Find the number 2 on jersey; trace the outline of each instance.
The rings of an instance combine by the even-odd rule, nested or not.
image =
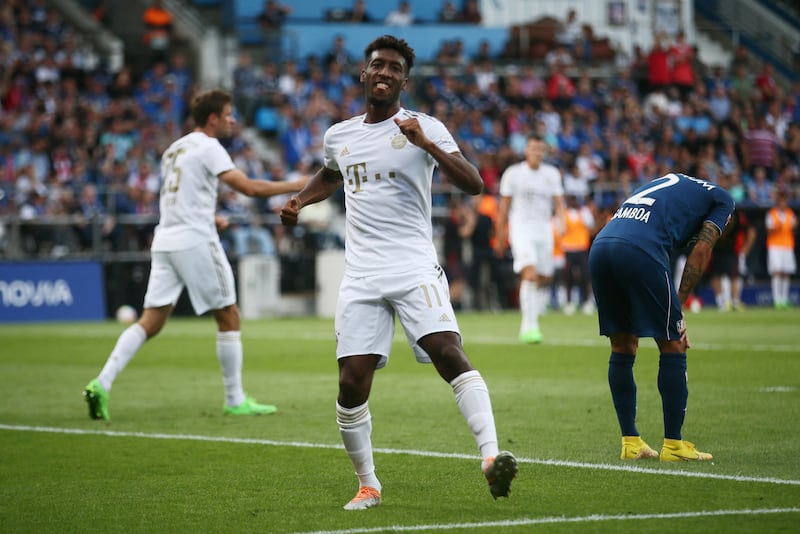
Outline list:
[[[667,180],[658,184],[644,189],[634,195],[633,195],[623,202],[623,204],[644,205],[651,206],[655,203],[656,199],[652,197],[647,196],[655,191],[678,184],[680,180],[675,174],[670,174],[666,176]]]

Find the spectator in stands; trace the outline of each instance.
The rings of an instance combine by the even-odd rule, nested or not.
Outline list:
[[[494,55],[491,49],[491,45],[489,41],[484,39],[479,43],[478,48],[476,52],[472,57],[473,61],[477,63],[485,61],[491,61],[494,59]]]
[[[564,45],[558,44],[545,55],[545,62],[552,70],[557,66],[572,66],[574,63],[574,59],[568,48]]]
[[[415,17],[411,9],[411,4],[406,0],[400,0],[397,8],[389,12],[384,21],[384,24],[388,26],[401,26],[401,27],[414,25]]]
[[[289,128],[281,134],[280,141],[283,151],[284,160],[289,168],[294,168],[305,155],[312,143],[311,133],[301,114],[296,112],[292,118]]]
[[[648,91],[665,90],[672,84],[672,78],[669,63],[669,48],[664,34],[657,34],[653,45],[648,55]]]
[[[725,85],[721,84],[714,84],[708,103],[709,105],[709,111],[713,120],[717,123],[722,123],[730,116],[732,105],[732,103]]]
[[[276,63],[272,61],[264,61],[261,71],[257,79],[257,94],[258,106],[266,106],[273,107],[278,105],[282,99],[279,86],[279,75]]]
[[[760,96],[761,104],[766,105],[776,99],[780,98],[780,88],[774,75],[774,66],[767,60],[763,65],[761,70],[755,80],[755,86],[757,89]]]
[[[746,64],[741,63],[732,68],[732,74],[730,78],[730,86],[731,96],[737,105],[748,105],[757,98],[757,94],[754,79]]]
[[[747,71],[751,69],[751,63],[747,49],[744,44],[740,43],[734,50],[732,58],[728,67],[731,72],[736,71],[741,66]]]
[[[175,79],[176,86],[179,91],[182,98],[186,98],[194,83],[194,77],[188,63],[186,55],[181,51],[174,51],[169,56],[167,66],[167,73]]]
[[[537,101],[545,96],[546,88],[546,82],[530,64],[523,65],[523,71],[520,80],[520,93],[523,98]]]
[[[237,62],[232,74],[233,82],[233,91],[234,103],[237,114],[248,124],[252,124],[254,114],[258,104],[259,84],[259,80],[256,71],[252,64],[252,59],[249,51],[240,51]]]
[[[143,13],[142,17],[142,21],[145,26],[144,41],[145,45],[149,47],[152,53],[153,60],[165,60],[173,38],[173,16],[171,12],[164,7],[162,0],[153,0]]]
[[[677,33],[674,41],[668,50],[668,63],[670,64],[672,83],[680,90],[681,100],[685,101],[691,92],[695,82],[695,74],[693,66],[694,54],[694,49],[686,40],[685,34],[682,30]]]
[[[552,66],[552,70],[547,82],[547,97],[553,104],[556,109],[560,111],[567,109],[571,106],[575,95],[575,86],[571,79],[566,73],[566,66],[562,63],[558,62]]]
[[[461,14],[454,4],[451,0],[445,0],[442,5],[442,7],[439,11],[437,17],[438,22],[444,24],[461,22]]]
[[[347,72],[353,67],[355,62],[352,56],[346,46],[345,36],[342,34],[336,34],[333,39],[330,49],[325,54],[323,58],[323,66],[329,70],[331,65],[334,62],[338,64],[340,68]]]
[[[753,168],[760,167],[766,170],[769,179],[773,179],[775,170],[778,162],[778,149],[780,142],[777,136],[767,123],[766,117],[762,113],[758,113],[755,117],[755,122],[743,135],[744,142],[742,146],[744,168],[753,172]]]
[[[78,202],[79,212],[81,216],[77,226],[79,242],[83,250],[95,250],[96,245],[107,243],[112,252],[118,250],[119,246],[120,231],[114,216],[109,215],[98,197],[96,184],[86,182],[81,188]]]
[[[464,6],[461,12],[460,18],[460,22],[471,24],[480,24],[482,21],[482,16],[478,2],[478,0],[464,0]]]
[[[278,82],[280,92],[284,97],[288,97],[294,93],[298,74],[298,66],[295,60],[288,60],[283,63]]]
[[[775,185],[767,177],[767,172],[765,168],[761,166],[757,166],[752,169],[752,178],[747,185],[748,201],[757,206],[769,206],[773,204],[775,196]]]
[[[787,132],[790,120],[789,113],[782,108],[782,102],[777,98],[768,102],[765,107],[764,112],[765,119],[767,124],[777,137],[780,143],[782,143]]]
[[[574,51],[575,44],[581,36],[581,25],[578,19],[576,9],[570,8],[568,11],[564,21],[560,25],[555,37],[557,44],[564,46],[570,52]]]
[[[329,101],[335,102],[342,101],[346,92],[350,89],[355,86],[352,77],[345,71],[344,66],[337,62],[334,62],[329,65],[328,71],[320,87]]]
[[[347,19],[349,22],[358,23],[372,22],[372,17],[368,14],[364,0],[355,0],[352,9],[348,12]]]
[[[279,63],[283,58],[282,35],[283,27],[287,17],[291,14],[292,10],[291,6],[279,3],[277,0],[265,0],[263,11],[257,16],[257,21],[264,37],[266,58],[267,57]]]

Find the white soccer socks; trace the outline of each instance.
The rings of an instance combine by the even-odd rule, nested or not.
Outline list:
[[[133,323],[121,333],[114,348],[108,358],[98,378],[99,382],[107,392],[111,390],[113,382],[135,355],[147,339],[147,335],[144,329],[137,323]]]
[[[242,383],[242,370],[243,352],[240,331],[227,331],[223,332],[217,332],[216,347],[217,355],[223,375],[223,380],[225,395],[225,401],[227,406],[238,406],[245,401],[245,396]]]
[[[474,437],[483,458],[494,457],[499,453],[496,430],[488,388],[483,378],[477,370],[473,370],[462,373],[450,382],[455,395],[456,402]]]
[[[359,480],[360,486],[368,486],[380,491],[381,485],[375,474],[375,470],[371,440],[372,425],[368,402],[353,408],[345,408],[337,402],[336,407],[336,417],[343,443]]]

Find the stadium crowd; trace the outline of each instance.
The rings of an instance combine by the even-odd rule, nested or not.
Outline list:
[[[408,106],[438,117],[453,132],[467,158],[478,166],[487,191],[476,203],[453,192],[444,175],[437,174],[434,203],[444,260],[455,283],[482,284],[473,265],[491,263],[487,269],[501,296],[507,292],[507,271],[488,257],[500,175],[510,164],[521,160],[527,134],[535,130],[544,136],[550,148],[547,159],[562,171],[565,193],[576,209],[590,209],[595,233],[620,202],[642,183],[674,170],[726,185],[739,206],[772,207],[778,190],[787,193],[791,206],[800,201],[800,81],[787,90],[776,81],[772,64],[755,65],[743,48],[737,50],[730,65],[702,66],[693,47],[682,35],[658,37],[650,51],[637,47],[630,58],[619,52],[603,76],[590,77],[591,49],[581,46],[580,35],[568,26],[542,61],[527,61],[484,48],[477,57],[468,57],[459,42],[443,43],[437,58],[421,58],[420,64],[435,65],[433,74],[412,73],[405,99]],[[159,157],[164,148],[188,129],[187,105],[197,87],[185,54],[174,51],[156,59],[140,74],[127,65],[111,73],[46,1],[0,0],[0,124],[0,214],[25,221],[68,220],[70,224],[22,226],[22,253],[32,257],[108,251],[147,250],[158,207]],[[257,125],[256,115],[263,107],[277,111],[271,140],[280,148],[281,159],[266,162],[238,134],[226,144],[238,166],[257,178],[272,180],[310,172],[322,162],[322,136],[329,125],[363,111],[359,74],[362,58],[349,56],[341,42],[345,37],[331,35],[331,49],[314,56],[260,64],[244,50],[231,76],[241,127]],[[221,210],[233,217],[240,234],[227,236],[231,256],[254,250],[271,255],[291,247],[274,214],[282,199],[269,203],[249,202],[234,193],[223,192]],[[342,246],[336,223],[343,196],[336,196],[331,208],[308,227],[318,237],[313,246]],[[499,306],[514,305],[501,298]]]

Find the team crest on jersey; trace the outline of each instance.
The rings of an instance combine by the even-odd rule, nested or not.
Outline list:
[[[340,153],[340,157],[346,156],[350,154],[349,149],[345,146],[341,152]]]
[[[407,143],[407,137],[401,133],[397,133],[391,140],[391,146],[396,149],[402,149]]]

